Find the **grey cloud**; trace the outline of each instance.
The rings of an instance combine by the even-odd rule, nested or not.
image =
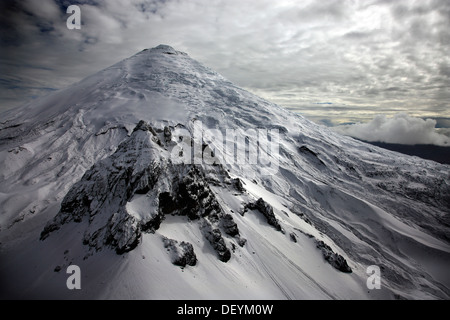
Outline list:
[[[333,19],[340,20],[345,18],[348,13],[346,9],[348,4],[340,0],[330,0],[326,1],[317,1],[311,2],[303,9],[298,12],[299,16],[300,17],[309,21],[314,20],[319,21],[325,19]]]
[[[360,41],[364,41],[368,39],[370,39],[370,37],[374,35],[374,31],[367,31],[363,32],[359,31],[351,31],[343,35],[344,38],[347,38],[351,40]]]
[[[450,64],[445,63],[441,63],[439,67],[439,74],[447,78],[450,78]]]

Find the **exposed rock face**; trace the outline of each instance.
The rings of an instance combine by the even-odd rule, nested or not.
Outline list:
[[[233,218],[231,214],[225,214],[221,220],[221,224],[226,234],[236,238],[238,242],[238,244],[242,247],[244,246],[247,240],[241,237],[240,234],[238,227]]]
[[[215,197],[208,186],[208,185],[203,174],[199,168],[195,166],[190,166],[186,173],[182,177],[172,180],[172,190],[168,193],[163,194],[162,197],[165,201],[160,204],[162,209],[165,214],[169,213],[179,215],[188,216],[192,221],[207,216],[214,220],[218,220],[219,216],[222,216],[222,210]]]
[[[239,235],[239,230],[237,225],[234,221],[232,216],[229,214],[225,214],[222,221],[222,225],[227,235],[234,236]]]
[[[257,210],[261,212],[267,220],[268,224],[269,224],[275,227],[278,231],[282,231],[282,228],[273,211],[273,208],[268,204],[261,198],[256,201],[257,202],[247,204],[246,208],[253,210],[257,209]]]
[[[295,234],[296,233],[290,233],[290,237],[291,241],[294,241],[292,242],[297,243],[297,238]]]
[[[226,244],[222,236],[222,232],[207,220],[205,219],[202,224],[202,231],[206,238],[212,246],[217,253],[219,259],[223,262],[229,261],[231,257],[231,253]]]
[[[197,261],[197,258],[194,252],[194,248],[193,248],[192,244],[182,241],[180,244],[178,241],[164,237],[163,238],[164,247],[170,252],[171,256],[171,260],[173,264],[182,267],[186,267],[186,265],[195,266]]]
[[[174,145],[170,128],[166,127],[162,130],[155,129],[144,121],[140,121],[133,131],[132,135],[121,144],[113,155],[99,162],[86,172],[82,179],[72,187],[62,202],[61,209],[57,215],[44,229],[41,234],[41,240],[45,239],[53,232],[59,229],[66,223],[88,221],[89,225],[84,234],[83,243],[96,251],[106,246],[115,250],[118,255],[133,250],[139,244],[142,232],[155,233],[167,214],[186,216],[192,221],[196,221],[204,236],[217,253],[220,260],[226,263],[232,256],[222,235],[221,228],[228,235],[235,238],[239,245],[243,246],[247,240],[240,237],[238,227],[231,215],[224,213],[209,185],[210,184],[236,187],[225,171],[217,166],[214,170],[209,170],[206,178],[203,167],[190,164],[173,164],[170,160],[168,146]],[[178,254],[175,264],[180,265],[192,263],[192,259],[182,255],[186,252],[191,252],[192,245],[183,243],[178,245],[173,241],[171,249]]]
[[[352,269],[348,266],[347,261],[340,255],[334,252],[333,251],[329,246],[322,241],[317,241],[316,239],[316,244],[319,249],[321,250],[324,257],[326,261],[330,263],[336,269],[345,273],[351,273]]]
[[[165,128],[164,126],[164,139],[166,143],[171,141],[172,139],[172,133],[170,128],[166,126]]]
[[[243,185],[242,181],[238,178],[236,178],[232,180],[232,183],[236,189],[237,190],[242,193],[246,191],[244,186]]]
[[[80,181],[74,185],[62,201],[61,210],[53,220],[46,226],[41,234],[42,240],[49,236],[51,232],[59,229],[62,225],[71,221],[78,223],[86,219],[91,224],[84,237],[84,243],[98,250],[105,244],[111,246],[119,253],[130,251],[138,244],[142,227],[149,229],[148,225],[158,227],[157,221],[161,221],[161,215],[158,211],[149,213],[145,221],[139,221],[128,212],[126,205],[132,199],[135,194],[144,194],[155,187],[161,172],[161,163],[157,153],[158,148],[157,144],[158,138],[149,125],[142,121],[136,126],[132,135],[121,144],[113,155],[101,161],[88,170]]]
[[[105,234],[103,243],[110,246],[114,248],[118,254],[122,254],[126,252],[130,251],[136,247],[139,243],[141,235],[141,224],[134,217],[129,215],[126,211],[122,210],[118,213],[114,213],[111,217],[105,229]],[[100,245],[97,241],[96,246]],[[87,239],[88,241],[91,239]]]
[[[313,151],[306,146],[302,146],[298,149],[300,153],[301,153],[308,157],[313,163],[319,164],[325,166],[325,163],[319,158],[317,153]]]

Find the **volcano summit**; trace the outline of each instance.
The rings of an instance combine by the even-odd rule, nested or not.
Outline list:
[[[185,54],[165,45],[143,51],[71,86],[0,116],[0,258],[1,298],[118,299],[448,299],[450,295],[450,184],[450,167],[384,150],[332,132],[238,87]],[[81,269],[81,290],[68,290],[66,269],[75,264]],[[381,289],[369,289],[367,269],[373,265],[380,269]]]

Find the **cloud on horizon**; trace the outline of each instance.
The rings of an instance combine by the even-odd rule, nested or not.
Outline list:
[[[333,127],[331,129],[341,134],[350,136],[359,139],[371,142],[378,142],[413,145],[420,144],[429,144],[441,146],[450,146],[450,137],[436,131],[436,125],[437,121],[432,119],[425,119],[413,117],[404,113],[400,113],[391,118],[384,115],[378,115],[372,120],[366,123],[358,123]]]

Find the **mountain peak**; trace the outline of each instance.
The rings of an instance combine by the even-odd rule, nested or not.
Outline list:
[[[175,50],[174,48],[168,45],[162,44],[161,44],[156,47],[152,48],[148,48],[141,51],[142,52],[161,53],[171,55],[187,55],[186,53]]]
[[[176,53],[176,50],[172,47],[168,45],[162,44],[161,44],[156,47],[152,49],[155,50],[159,50],[164,52],[165,53]]]

